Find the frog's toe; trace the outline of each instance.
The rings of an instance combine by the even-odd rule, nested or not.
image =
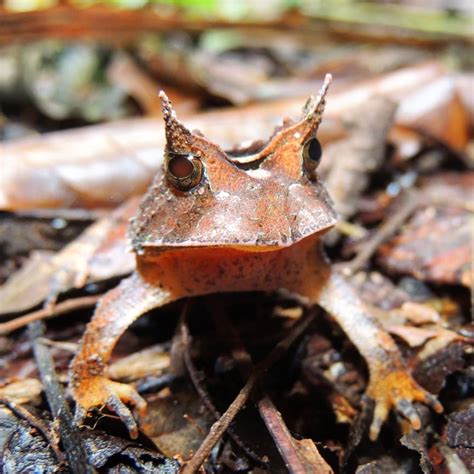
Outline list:
[[[97,407],[102,408],[105,406],[119,417],[126,426],[130,434],[131,438],[135,439],[138,435],[138,428],[136,420],[127,404],[131,405],[137,412],[139,418],[143,416],[146,410],[146,401],[129,385],[112,381],[104,377],[94,377],[84,380],[83,384],[76,387],[73,392],[76,403],[75,421],[79,424],[83,423],[90,409]]]
[[[406,399],[401,399],[396,402],[395,407],[397,411],[407,419],[408,419],[411,425],[415,430],[419,430],[421,427],[421,420],[419,415],[415,407],[412,402]]]
[[[383,403],[378,403],[375,405],[373,419],[370,428],[369,432],[369,436],[371,440],[375,440],[378,438],[381,428],[383,424],[386,420],[388,416],[389,412],[389,408]]]
[[[131,411],[121,400],[121,399],[114,395],[111,395],[107,401],[107,408],[112,411],[120,418],[127,428],[129,432],[132,439],[137,438],[138,434],[138,427],[136,422]]]
[[[425,392],[425,396],[424,403],[428,406],[432,408],[433,410],[439,414],[443,413],[444,409],[442,405],[435,396],[428,392]]]
[[[135,419],[131,411],[125,403],[132,405],[138,413],[139,418],[144,415],[146,408],[146,402],[133,388],[125,384],[117,384],[118,389],[116,393],[112,393],[107,400],[106,403],[107,408],[115,413],[122,421],[126,426],[132,438],[135,439],[138,435],[138,427]]]
[[[422,424],[420,417],[415,405],[416,401],[426,404],[439,413],[443,412],[443,407],[435,397],[420,387],[409,374],[405,369],[399,369],[394,371],[387,371],[372,379],[367,391],[367,395],[375,401],[374,417],[370,427],[369,436],[371,440],[375,441],[378,437],[381,427],[386,420],[391,409],[393,408],[404,417],[408,419],[413,429],[418,430],[421,428]]]

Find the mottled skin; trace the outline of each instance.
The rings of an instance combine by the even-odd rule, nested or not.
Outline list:
[[[173,153],[191,153],[203,166],[202,180],[192,189],[181,191],[166,177],[169,170],[166,159],[164,170],[157,175],[131,225],[130,235],[136,255],[136,271],[102,298],[88,327],[70,369],[71,389],[77,405],[76,418],[80,423],[90,408],[106,406],[117,413],[127,426],[133,438],[137,435],[137,424],[126,404],[131,404],[143,415],[146,404],[131,386],[107,379],[107,362],[118,339],[132,322],[145,312],[181,298],[219,292],[288,290],[311,304],[319,304],[331,314],[348,335],[367,362],[370,376],[366,394],[375,401],[375,411],[370,433],[372,440],[376,438],[391,409],[395,408],[409,419],[415,429],[422,425],[412,402],[425,402],[439,412],[443,409],[435,398],[419,387],[406,370],[395,342],[380,326],[345,279],[332,270],[320,246],[320,236],[337,221],[331,202],[316,174],[305,169],[302,151],[304,145],[316,132],[321,121],[329,80],[328,76],[318,97],[309,99],[299,122],[286,122],[259,152],[250,156],[232,157],[197,132],[190,132],[177,119],[166,96],[161,92],[167,139],[165,158]]]

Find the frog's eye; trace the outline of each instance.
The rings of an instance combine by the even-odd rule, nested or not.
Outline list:
[[[168,152],[166,159],[166,172],[167,178],[171,184],[180,190],[185,191],[192,189],[201,182],[203,174],[203,166],[200,159],[193,155]]]
[[[313,137],[306,141],[303,147],[302,153],[303,157],[303,165],[306,172],[310,174],[314,172],[318,166],[321,160],[322,152],[321,145],[317,138]]]

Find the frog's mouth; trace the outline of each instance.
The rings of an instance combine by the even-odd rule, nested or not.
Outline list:
[[[173,245],[163,245],[162,243],[156,244],[143,244],[136,247],[135,249],[138,254],[152,257],[157,256],[165,252],[180,251],[187,250],[192,251],[211,252],[214,250],[221,250],[233,252],[250,253],[264,253],[280,251],[306,240],[313,238],[317,238],[328,231],[333,226],[328,224],[327,228],[320,229],[301,238],[282,242],[263,243],[259,245],[254,243],[244,244],[246,243],[228,243],[218,244],[205,242],[185,241],[181,243]]]
[[[141,252],[149,255],[156,255],[167,251],[193,249],[198,249],[202,251],[223,250],[228,250],[249,253],[257,253],[277,251],[288,247],[295,243],[291,243],[286,245],[270,244],[260,245],[248,244],[250,245],[241,244],[222,244],[220,245],[203,243],[197,244],[189,242],[191,243],[185,243],[178,245],[145,245],[141,246]]]

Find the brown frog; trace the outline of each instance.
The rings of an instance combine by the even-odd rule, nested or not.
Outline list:
[[[328,75],[318,96],[309,98],[299,122],[286,121],[260,150],[247,155],[231,156],[198,132],[191,132],[178,120],[166,95],[160,92],[167,139],[164,168],[156,177],[131,224],[130,236],[136,256],[136,271],[102,298],[86,330],[70,369],[70,385],[76,404],[76,421],[81,422],[90,408],[107,406],[124,421],[132,437],[137,437],[137,423],[126,403],[143,415],[146,403],[131,386],[109,380],[107,376],[107,362],[118,339],[133,321],[146,312],[181,298],[219,292],[288,290],[311,304],[318,304],[331,314],[353,342],[368,364],[369,380],[366,394],[376,402],[370,433],[371,439],[376,439],[389,411],[394,408],[408,419],[416,430],[422,426],[413,402],[424,402],[438,412],[443,411],[440,403],[416,383],[406,369],[397,346],[342,276],[332,269],[322,250],[321,236],[337,222],[331,201],[316,173],[321,156],[321,148],[316,136],[325,106],[325,96],[331,79]]]

